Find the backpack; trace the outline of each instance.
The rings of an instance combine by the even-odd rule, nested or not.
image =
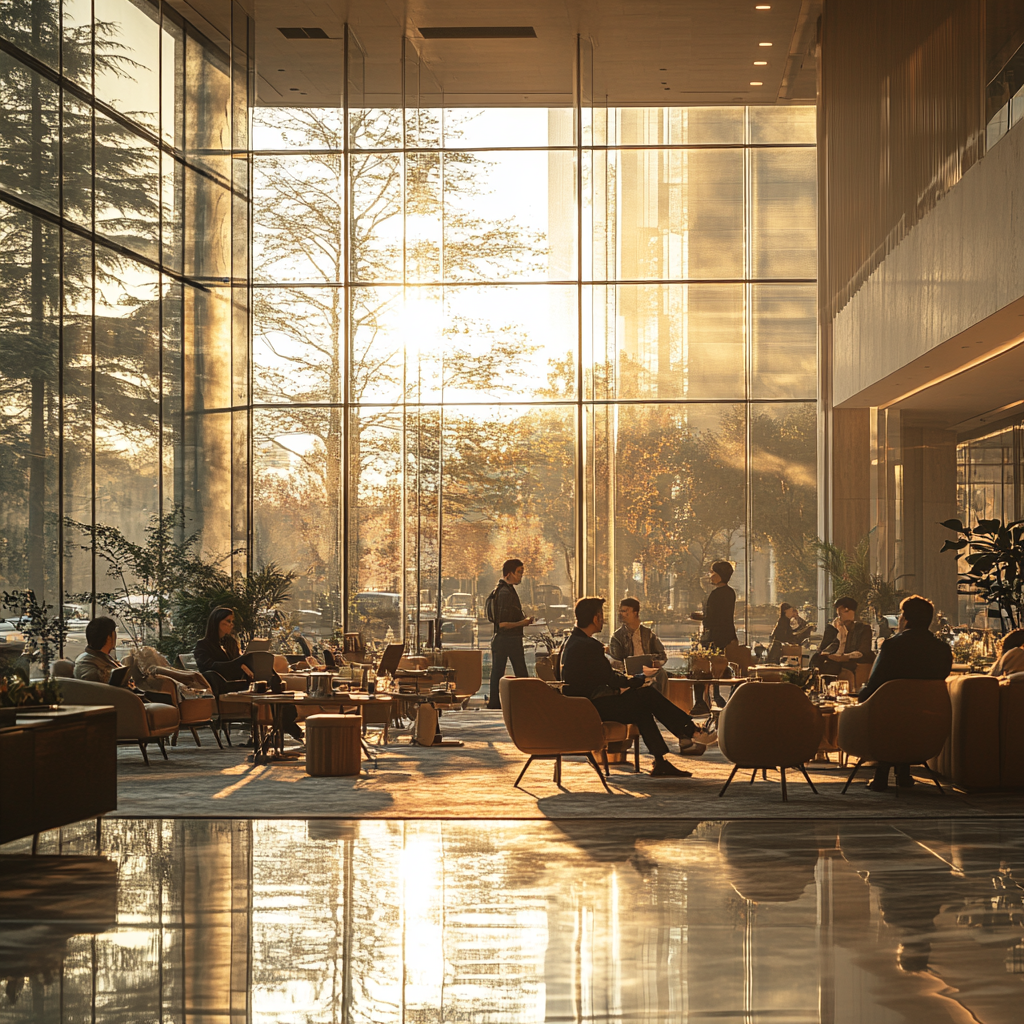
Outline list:
[[[492,592],[487,597],[485,601],[485,615],[486,619],[497,627],[496,610],[496,601],[498,592],[505,580],[500,580]]]

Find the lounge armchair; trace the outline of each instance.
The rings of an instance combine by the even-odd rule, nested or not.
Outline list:
[[[561,784],[561,758],[568,755],[584,755],[598,775],[606,791],[610,792],[594,752],[603,752],[607,743],[605,726],[592,702],[585,697],[566,697],[539,678],[502,677],[499,685],[503,718],[509,735],[515,746],[529,757],[513,786],[518,787],[529,766],[537,759],[554,760],[554,782]],[[620,723],[608,723],[621,728]]]
[[[148,742],[157,742],[166,761],[166,738],[177,733],[180,726],[180,718],[177,709],[172,705],[160,703],[145,703],[129,690],[102,683],[88,681],[57,675],[56,680],[60,685],[65,701],[70,704],[94,706],[114,706],[117,714],[117,739],[137,741],[146,765],[150,764],[147,750]]]
[[[928,761],[940,754],[950,734],[952,721],[952,705],[945,680],[896,679],[886,682],[863,703],[845,709],[839,719],[838,742],[839,748],[857,760],[843,789],[845,793],[861,765],[866,761],[903,765],[925,765],[942,794],[942,787]]]

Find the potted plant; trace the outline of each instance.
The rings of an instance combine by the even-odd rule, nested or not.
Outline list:
[[[23,659],[13,667],[5,669],[0,675],[0,725],[13,724],[17,711],[42,710],[53,710],[63,702],[63,695],[59,683],[49,677],[30,681],[28,677],[28,663]]]
[[[1024,520],[1005,524],[1000,519],[979,519],[974,528],[967,527],[958,519],[948,519],[940,524],[958,535],[958,539],[945,541],[940,551],[954,551],[962,555],[966,568],[959,573],[959,588],[961,592],[978,595],[986,604],[997,606],[1003,632],[1017,628],[1021,625],[1024,605]]]
[[[0,604],[16,613],[21,632],[25,635],[26,641],[23,658],[27,658],[29,667],[33,662],[41,664],[44,676],[48,675],[51,658],[55,656],[62,650],[68,634],[68,626],[63,616],[52,616],[53,606],[36,600],[33,590],[3,592],[0,596]],[[30,677],[26,668],[25,679]]]

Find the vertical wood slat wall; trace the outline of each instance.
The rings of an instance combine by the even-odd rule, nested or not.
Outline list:
[[[985,2],[974,0],[825,0],[821,26],[821,136],[819,144],[827,222],[822,319],[830,322],[902,238],[934,207],[984,153]]]

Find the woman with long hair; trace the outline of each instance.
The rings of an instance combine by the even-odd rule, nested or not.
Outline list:
[[[773,664],[778,663],[783,645],[800,644],[812,634],[813,627],[801,618],[796,608],[786,602],[782,602],[779,609],[779,616],[776,624],[770,636],[771,646],[768,655],[768,661]]]
[[[233,609],[222,606],[213,609],[208,618],[205,637],[196,643],[193,651],[199,671],[204,674],[215,673],[218,678],[209,680],[216,693],[233,692],[247,689],[253,680],[271,681],[280,679],[273,667],[273,656],[267,652],[242,655],[234,634],[235,618]],[[294,738],[301,741],[302,733],[296,721],[297,715],[294,708],[283,708],[285,730]]]

